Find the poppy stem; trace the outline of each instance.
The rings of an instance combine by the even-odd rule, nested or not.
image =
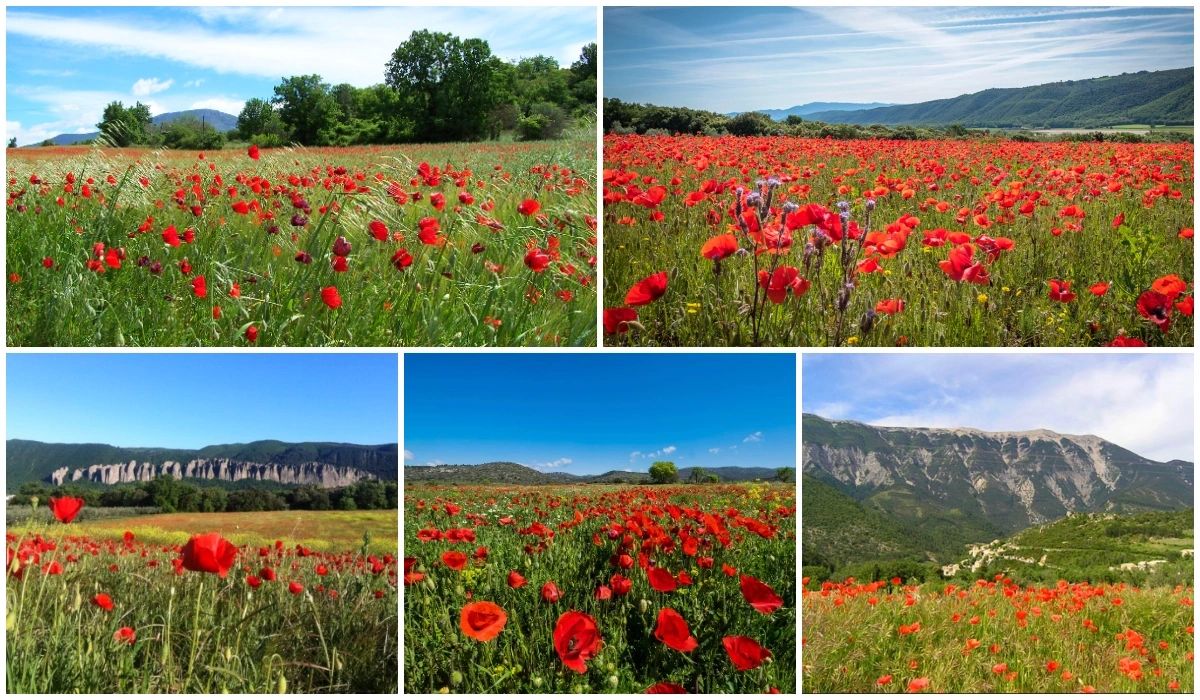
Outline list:
[[[199,624],[200,604],[203,588],[203,578],[201,578],[196,593],[196,599],[192,623],[192,638],[187,673],[184,682],[185,690],[191,680],[195,662],[199,640]]]

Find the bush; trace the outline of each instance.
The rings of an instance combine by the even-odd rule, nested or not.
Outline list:
[[[518,133],[521,140],[542,140],[559,138],[570,122],[570,115],[555,103],[541,102],[530,106],[529,114],[518,122]]]

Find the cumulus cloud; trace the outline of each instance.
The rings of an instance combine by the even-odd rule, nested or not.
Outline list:
[[[1194,379],[1191,355],[1167,354],[1108,355],[1040,354],[1017,357],[1009,355],[931,355],[870,356],[869,362],[848,356],[829,356],[814,364],[805,363],[805,392],[816,391],[818,383],[808,379],[818,373],[834,372],[836,392],[854,405],[845,417],[883,426],[978,429],[992,431],[1018,431],[1046,429],[1066,434],[1096,435],[1146,457],[1159,460],[1193,459],[1194,421],[1193,399]],[[815,408],[827,400],[816,395],[811,405]]]
[[[632,462],[641,459],[655,459],[659,457],[671,455],[677,451],[676,445],[669,445],[656,450],[649,452],[634,451],[630,453],[630,461]]]
[[[743,443],[753,443],[762,442],[764,435],[762,431],[755,431],[743,439]]]
[[[134,96],[143,97],[162,92],[170,88],[174,81],[173,79],[161,80],[157,78],[143,78],[136,81],[132,86],[131,91]]]
[[[405,462],[415,461],[415,457],[414,453],[406,449],[404,452],[404,458]]]
[[[540,464],[539,467],[543,469],[557,469],[569,465],[573,463],[573,459],[566,457],[562,457],[552,461]]]

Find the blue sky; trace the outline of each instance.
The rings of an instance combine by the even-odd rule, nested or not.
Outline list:
[[[405,356],[404,448],[407,464],[472,464],[493,461],[512,461],[541,470],[588,474],[615,470],[646,471],[655,460],[671,460],[679,466],[727,466],[766,467],[795,466],[795,355],[761,354],[505,354],[415,354]]]
[[[924,352],[895,354],[812,354],[803,356],[803,411],[834,419],[850,419],[883,426],[954,428],[965,427],[997,431],[1018,431],[1043,428],[1066,434],[1094,434],[1147,457],[1160,460],[1194,459],[1193,359],[1191,354],[1084,354],[1080,353],[942,354]]]
[[[432,7],[67,7],[63,8],[9,7],[6,12],[7,68],[6,137],[17,137],[19,144],[35,143],[60,133],[93,132],[105,105],[114,100],[150,104],[153,114],[197,108],[213,108],[236,115],[250,97],[268,98],[283,76],[318,73],[331,82],[365,86],[383,82],[384,67],[392,52],[415,30],[426,29],[487,40],[494,54],[509,61],[533,55],[550,55],[566,66],[578,58],[582,46],[596,40],[595,7]]]
[[[212,444],[236,443],[264,439],[380,444],[397,442],[398,410],[398,366],[395,354],[202,353],[148,354],[9,354],[7,358],[7,437],[52,442],[98,442],[127,447],[197,448]]]
[[[608,7],[604,15],[604,97],[726,112],[785,107],[817,101],[909,103],[951,97],[994,87],[1019,87],[1049,82],[1193,65],[1193,10],[1189,7],[1161,8],[1031,7],[828,7]]]

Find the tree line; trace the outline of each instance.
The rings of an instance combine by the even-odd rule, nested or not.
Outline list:
[[[323,488],[314,485],[274,488],[232,488],[180,481],[165,475],[150,481],[111,487],[89,487],[75,484],[53,487],[36,481],[23,484],[9,502],[13,505],[46,504],[49,497],[69,495],[84,498],[89,505],[100,507],[153,507],[162,512],[238,512],[296,510],[363,510],[396,509],[398,505],[398,486],[396,482],[364,480],[345,487]]]
[[[396,48],[384,69],[384,82],[363,88],[344,83],[331,85],[318,74],[284,77],[269,97],[248,99],[237,118],[237,127],[228,135],[190,116],[155,126],[148,106],[140,102],[128,107],[119,101],[108,104],[98,125],[103,141],[114,146],[161,146],[184,149],[213,149],[222,147],[228,137],[267,147],[295,143],[306,146],[341,146],[419,142],[478,141],[510,133],[522,141],[558,138],[575,120],[594,120],[596,104],[596,43],[586,45],[575,62],[563,69],[554,58],[540,55],[509,63],[492,54],[487,41],[474,38],[462,39],[452,34],[420,30]]]
[[[1126,143],[1192,141],[1191,135],[1183,132],[1162,130],[1147,134],[1100,132],[1046,134],[1030,131],[1015,131],[980,129],[969,129],[961,125],[933,126],[901,125],[897,126],[841,124],[806,119],[797,115],[790,115],[780,122],[763,112],[747,112],[731,115],[689,108],[630,103],[614,98],[605,98],[603,105],[603,125],[605,133],[664,135],[686,134],[716,136],[788,136],[808,138],[910,140],[1003,138],[1018,141],[1104,141]]]

